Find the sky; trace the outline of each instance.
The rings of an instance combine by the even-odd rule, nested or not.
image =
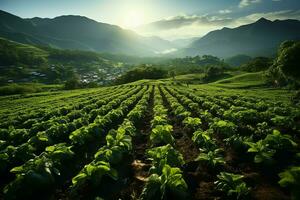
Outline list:
[[[300,0],[0,0],[0,9],[24,18],[38,17],[51,18],[62,15],[80,15],[88,17],[97,21],[117,25],[123,28],[133,30],[140,34],[149,36],[153,35],[162,37],[162,38],[171,40],[183,38],[198,37],[202,36],[210,31],[227,27],[236,27],[243,24],[251,23],[262,17],[272,20],[279,19],[296,19],[300,20]]]

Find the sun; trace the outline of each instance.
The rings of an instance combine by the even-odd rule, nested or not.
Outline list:
[[[125,15],[123,20],[122,25],[124,28],[134,28],[138,26],[143,24],[144,22],[144,13],[136,10],[133,10],[131,11],[126,14]]]

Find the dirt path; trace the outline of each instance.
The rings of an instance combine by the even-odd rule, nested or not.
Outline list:
[[[149,142],[149,135],[151,131],[151,125],[150,123],[153,118],[154,93],[154,89],[153,88],[150,98],[147,111],[141,122],[136,127],[137,131],[137,135],[132,139],[133,145],[133,161],[131,165],[132,173],[132,177],[130,177],[126,188],[123,189],[120,193],[115,199],[137,199],[141,193],[145,183],[145,181],[148,176],[148,172],[151,165],[150,161],[148,161],[145,154],[146,150],[150,148]]]

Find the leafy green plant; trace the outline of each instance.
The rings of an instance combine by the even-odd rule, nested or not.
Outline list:
[[[219,134],[223,136],[228,136],[228,137],[236,133],[237,129],[237,127],[234,123],[227,121],[220,120],[215,122],[211,125],[211,128]]]
[[[278,182],[280,186],[285,187],[287,187],[291,189],[292,199],[295,200],[300,199],[300,190],[299,192],[300,184],[300,167],[298,166],[294,166],[290,168],[285,170],[284,172],[279,173],[280,181]]]
[[[182,199],[186,198],[187,193],[187,185],[182,176],[182,171],[178,168],[173,168],[166,164],[163,168],[162,173],[161,175],[157,174],[152,174],[149,178],[144,188],[140,197],[140,199],[144,200],[159,199],[167,199],[168,196],[171,196],[177,199]]]
[[[172,135],[173,127],[170,125],[159,125],[154,128],[153,128],[151,133],[150,136],[150,140],[152,144],[169,144],[173,145],[174,143],[174,139]]]
[[[203,148],[208,149],[208,150],[217,148],[215,143],[211,135],[212,134],[210,130],[203,131],[199,129],[193,133],[192,139],[194,143],[195,142],[198,146]]]
[[[224,157],[222,155],[223,150],[221,149],[216,149],[214,150],[200,153],[198,157],[194,160],[196,161],[203,162],[209,166],[214,168],[218,166],[224,165],[225,163]]]
[[[129,120],[135,122],[133,123],[137,123],[142,117],[144,113],[142,110],[135,110],[133,111],[128,114],[128,118]]]
[[[96,161],[103,161],[108,162],[111,164],[117,164],[121,162],[124,156],[125,155],[130,153],[132,149],[132,141],[131,136],[126,134],[127,133],[131,133],[132,129],[132,127],[129,128],[129,124],[125,122],[125,123],[116,130],[111,130],[106,137],[106,140],[107,144],[98,150],[94,157]],[[129,131],[126,131],[126,128],[129,129]]]
[[[234,118],[235,120],[233,121],[237,122],[241,122],[245,124],[255,124],[260,121],[260,116],[257,110],[251,109],[247,109],[245,110],[239,111],[235,113],[234,114]]]
[[[59,174],[59,172],[54,166],[52,160],[44,156],[42,156],[35,159],[31,159],[22,166],[15,167],[10,171],[16,175],[15,180],[10,183],[5,187],[3,191],[6,198],[9,199],[27,198],[31,196],[35,191],[41,191],[46,192],[45,188],[49,189],[48,190],[52,189],[55,182],[54,178],[54,174]]]
[[[186,128],[189,128],[193,130],[194,131],[200,128],[202,124],[201,121],[201,119],[199,118],[188,117],[184,119],[183,122],[183,123]]]
[[[165,109],[163,105],[156,105],[153,109],[154,113],[155,113],[159,115],[166,115],[168,110],[166,108]]]
[[[167,118],[166,120],[167,116],[165,115],[158,115],[160,116],[155,116],[151,122],[151,126],[152,128],[158,125],[167,125],[168,123]]]
[[[253,142],[245,142],[250,148],[249,147],[248,152],[253,153],[255,153],[254,162],[257,163],[267,163],[272,161],[273,159],[273,157],[276,152],[276,150],[270,148],[268,143],[267,142],[263,140],[259,140],[259,141],[255,143]]]
[[[107,146],[110,147],[118,146],[123,147],[128,151],[129,151],[133,148],[132,147],[131,137],[132,136],[124,134],[127,132],[123,129],[118,129],[117,131],[115,130],[111,130],[106,137]]]
[[[190,109],[195,111],[199,110],[199,105],[196,103],[189,103],[188,106]]]
[[[218,176],[217,174],[218,179],[215,183],[217,189],[224,192],[229,196],[235,196],[238,198],[236,199],[241,199],[248,195],[248,194],[250,191],[250,187],[247,187],[246,183],[242,180],[245,177],[242,175],[229,173],[225,172],[221,172]]]
[[[153,165],[150,170],[151,173],[156,173],[160,174],[162,171],[164,165],[167,164],[173,167],[179,167],[183,165],[184,163],[183,156],[169,144],[167,145],[158,147],[150,149],[147,152],[148,159],[151,160]]]
[[[179,105],[174,111],[174,113],[179,119],[183,119],[190,116],[191,114],[190,112],[186,111],[186,110],[183,106]]]
[[[253,141],[252,137],[244,136],[238,135],[240,134],[237,134],[233,135],[227,138],[223,139],[223,140],[227,146],[233,147],[234,149],[239,150],[243,150],[247,148],[249,146],[245,143],[247,142],[251,142]]]
[[[293,118],[289,116],[281,116],[277,115],[271,119],[271,122],[276,126],[289,128],[293,128],[294,123],[293,122]]]
[[[74,154],[72,150],[71,151],[71,146],[66,146],[66,144],[64,143],[60,143],[55,145],[46,147],[45,151],[47,155],[53,162],[60,163],[64,160],[67,160],[71,158]]]
[[[135,136],[136,132],[136,128],[135,127],[131,121],[127,119],[125,119],[121,126],[118,128],[118,132],[124,132],[122,133],[130,136]]]
[[[297,145],[297,143],[296,143],[292,140],[290,135],[282,134],[277,130],[273,130],[273,132],[272,134],[268,134],[264,140],[264,141],[268,143],[271,148],[278,150],[290,150],[296,147]]]
[[[100,161],[96,162],[93,162],[87,165],[83,168],[79,174],[72,179],[72,190],[75,190],[81,188],[84,184],[88,184],[90,186],[94,188],[98,186],[101,183],[103,176],[107,176],[113,179],[113,180],[117,180],[118,179],[118,175],[116,170],[112,168],[108,162]]]
[[[16,174],[16,178],[4,188],[4,192],[5,196],[9,199],[21,198],[28,198],[32,195],[37,191],[42,191],[46,193],[53,189],[57,176],[59,176],[64,168],[66,161],[70,161],[74,154],[70,149],[70,148],[63,143],[47,147],[45,152],[38,156],[33,159],[28,160],[25,164],[11,169],[11,173]]]
[[[272,129],[270,127],[267,122],[261,122],[263,123],[258,123],[256,126],[255,135],[256,137],[260,137],[261,138],[266,136],[267,135],[272,133]]]

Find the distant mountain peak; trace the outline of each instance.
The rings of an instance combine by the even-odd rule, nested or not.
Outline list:
[[[263,17],[260,18],[260,19],[255,22],[256,23],[269,23],[273,21],[267,19]]]

